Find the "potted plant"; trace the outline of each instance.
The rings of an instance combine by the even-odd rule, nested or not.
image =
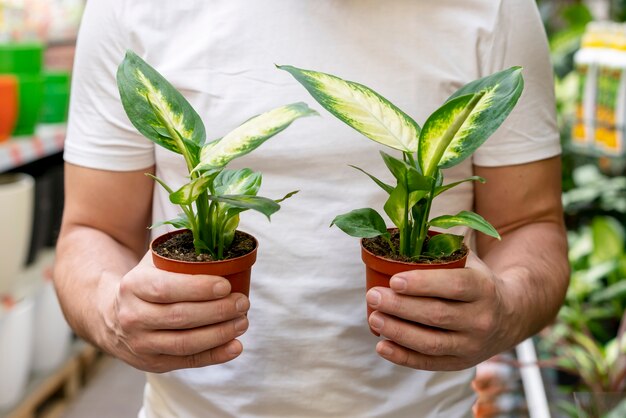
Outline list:
[[[433,200],[442,193],[464,182],[485,180],[477,176],[445,185],[442,170],[457,165],[473,153],[498,128],[514,107],[523,89],[523,80],[520,67],[514,67],[471,82],[458,90],[438,109],[428,117],[422,129],[414,120],[392,103],[370,88],[329,74],[287,66],[277,66],[293,75],[328,112],[370,139],[401,152],[401,159],[380,151],[384,162],[395,178],[395,185],[388,184],[359,168],[352,166],[367,175],[389,195],[383,209],[396,228],[387,228],[383,217],[372,208],[358,209],[336,217],[331,223],[350,235],[361,239],[363,261],[366,265],[367,289],[376,286],[389,286],[389,277],[402,271],[426,268],[456,268],[464,266],[468,250],[463,243],[463,237],[452,234],[440,234],[430,231],[431,227],[447,229],[456,226],[467,226],[499,239],[499,234],[486,220],[477,214],[469,211],[428,219]]]
[[[240,213],[250,209],[261,212],[268,218],[280,208],[279,202],[293,195],[295,191],[277,200],[257,196],[263,175],[247,168],[231,170],[225,168],[230,161],[251,152],[268,139],[285,129],[297,118],[318,114],[303,103],[296,103],[274,109],[252,118],[221,138],[207,143],[205,129],[200,117],[183,96],[159,73],[134,53],[129,51],[117,70],[117,82],[123,106],[132,124],[146,137],[155,143],[183,157],[187,167],[189,181],[177,190],[171,188],[160,179],[150,174],[169,194],[170,201],[180,207],[182,211],[177,218],[157,223],[151,227],[168,224],[180,229],[153,239],[151,247],[155,267],[170,271],[191,274],[210,274],[224,276],[231,282],[232,292],[240,292],[248,295],[250,269],[256,258],[257,243],[254,237],[237,230]]]

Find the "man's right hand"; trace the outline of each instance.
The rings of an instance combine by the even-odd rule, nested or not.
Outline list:
[[[249,308],[249,299],[241,293],[230,294],[231,284],[223,277],[204,275],[189,275],[166,272],[154,267],[148,253],[136,267],[131,270],[119,281],[114,299],[107,298],[107,305],[101,310],[106,327],[105,340],[100,342],[103,348],[136,368],[149,372],[160,373],[177,369],[207,366],[227,362],[237,357],[242,351],[242,345],[236,338],[244,333],[248,327],[247,312]]]

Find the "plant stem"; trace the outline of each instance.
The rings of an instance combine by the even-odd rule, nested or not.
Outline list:
[[[417,257],[421,256],[423,244],[427,236],[428,230],[428,222],[429,214],[431,209],[435,191],[436,182],[434,180],[432,183],[431,190],[426,197],[427,200],[424,211],[421,215],[419,222],[419,231],[418,236],[416,240],[416,246],[414,249],[413,257]]]

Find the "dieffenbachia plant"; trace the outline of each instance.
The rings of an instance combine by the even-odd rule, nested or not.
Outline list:
[[[336,217],[332,223],[351,236],[362,238],[382,237],[396,253],[412,259],[423,257],[436,258],[449,255],[462,247],[462,237],[451,234],[439,234],[428,240],[425,246],[429,227],[450,228],[456,226],[467,226],[499,239],[499,235],[495,228],[479,215],[469,211],[428,219],[433,199],[449,189],[468,181],[486,181],[477,176],[449,184],[443,184],[442,169],[457,165],[473,153],[502,123],[515,106],[523,89],[523,80],[520,67],[514,67],[471,82],[458,90],[438,109],[428,117],[422,128],[409,116],[375,91],[361,84],[344,80],[333,75],[287,66],[277,66],[292,75],[330,113],[368,138],[403,153],[401,160],[381,151],[384,162],[397,181],[394,187],[356,167],[368,176],[389,195],[383,209],[399,231],[399,248],[394,246],[382,215],[370,208],[358,209]]]
[[[181,206],[182,212],[176,219],[160,222],[152,227],[166,224],[188,229],[193,233],[194,246],[197,253],[209,253],[213,259],[218,260],[224,258],[224,252],[232,243],[241,212],[252,209],[262,213],[268,218],[280,208],[279,203],[297,192],[291,192],[281,199],[275,200],[257,196],[261,183],[262,175],[247,168],[236,170],[225,169],[226,165],[234,159],[249,153],[273,136],[285,129],[297,118],[318,114],[303,103],[296,103],[274,109],[250,119],[220,139],[206,143],[206,131],[201,118],[184,97],[160,74],[132,51],[128,51],[117,72],[117,82],[123,106],[130,120],[140,133],[153,142],[175,153],[181,154],[185,160],[190,181],[175,191],[157,177],[149,175],[168,191],[171,203]]]

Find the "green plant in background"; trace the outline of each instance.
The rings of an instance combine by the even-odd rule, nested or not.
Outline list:
[[[613,216],[622,224],[626,224],[626,176],[605,176],[594,164],[586,164],[574,168],[571,172],[571,184],[569,189],[563,193],[562,200],[568,226],[574,229],[589,222],[594,216],[606,214]]]
[[[399,249],[394,246],[382,216],[372,208],[358,209],[336,217],[332,223],[351,236],[362,238],[382,237],[389,245],[393,253],[416,260],[421,256],[432,258],[450,255],[462,247],[462,237],[451,234],[441,234],[426,240],[429,227],[449,228],[456,226],[467,226],[496,238],[500,238],[496,230],[478,214],[468,211],[428,219],[433,199],[442,193],[466,181],[485,181],[476,176],[454,183],[444,185],[442,169],[457,165],[474,152],[498,128],[514,107],[523,89],[522,68],[514,67],[471,82],[457,91],[427,119],[422,128],[407,114],[369,87],[328,74],[286,66],[278,66],[288,72],[330,113],[371,140],[401,152],[403,158],[399,159],[381,151],[384,162],[396,180],[396,185],[390,185],[355,167],[367,175],[390,196],[383,208],[399,232]]]
[[[624,333],[626,326],[626,264],[625,233],[623,225],[615,219],[607,216],[597,216],[587,225],[568,233],[570,247],[569,256],[572,273],[570,285],[563,305],[554,324],[544,332],[539,347],[552,359],[544,363],[579,377],[580,381],[572,387],[567,388],[567,392],[590,392],[594,403],[601,402],[606,393],[626,390],[626,337]],[[560,407],[575,416],[577,410],[572,403],[564,402]]]
[[[234,159],[250,153],[268,139],[285,129],[297,118],[318,114],[303,103],[296,103],[274,109],[252,118],[221,138],[205,144],[206,134],[202,119],[183,96],[160,74],[132,51],[128,51],[117,72],[117,81],[123,106],[131,122],[146,138],[167,149],[183,156],[189,173],[189,182],[174,191],[159,178],[150,175],[168,191],[170,202],[180,206],[183,212],[177,218],[154,225],[170,224],[177,228],[187,228],[192,232],[194,245],[197,253],[208,253],[215,260],[222,259],[225,251],[232,243],[239,220],[239,214],[250,209],[263,213],[268,218],[280,208],[279,203],[297,192],[288,193],[283,199],[274,200],[257,196],[261,183],[262,175],[247,168],[236,170],[226,170],[225,166]]]

